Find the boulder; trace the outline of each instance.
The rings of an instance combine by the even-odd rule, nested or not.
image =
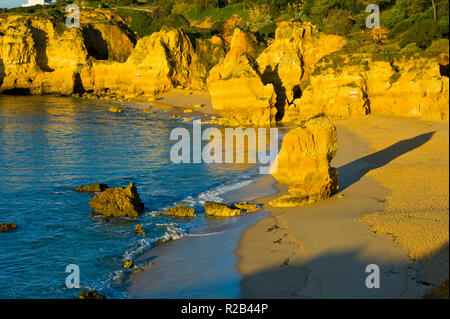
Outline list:
[[[183,205],[181,206],[176,206],[161,212],[161,214],[166,215],[172,216],[187,217],[195,217],[194,210],[195,212],[194,208],[191,208],[187,205]]]
[[[281,149],[274,164],[271,169],[271,174],[276,178],[279,183],[289,186],[289,193],[281,197],[270,202],[269,204],[275,207],[292,207],[323,200],[338,192],[338,179],[337,170],[329,165],[336,153],[337,149],[337,136],[335,127],[326,116],[320,115],[310,119],[299,127],[290,131],[284,136]]]
[[[15,230],[19,227],[14,223],[10,222],[11,223],[0,223],[0,232],[8,232],[14,230]]]
[[[91,291],[84,290],[78,295],[78,299],[106,299],[106,297],[104,294],[100,294],[96,291],[95,290]]]
[[[239,203],[235,203],[231,205],[231,208],[240,210],[247,213],[251,213],[259,211],[262,208],[258,205],[246,202],[241,202]]]
[[[241,209],[234,209],[224,204],[215,202],[207,201],[206,201],[204,205],[205,209],[205,214],[209,216],[222,217],[228,217],[235,216],[241,214]]]
[[[126,187],[109,188],[98,194],[93,197],[89,204],[95,213],[112,217],[138,217],[144,210],[144,206],[141,201],[135,185],[131,183]]]
[[[94,184],[86,185],[82,185],[75,188],[75,191],[82,192],[93,192],[91,193],[98,192],[102,192],[108,188],[109,188],[108,185],[99,183],[92,183]]]
[[[123,108],[119,106],[114,106],[110,107],[108,111],[112,113],[121,113],[123,112]]]
[[[135,232],[137,234],[143,235],[145,236],[146,234],[144,230],[142,228],[142,224],[137,224],[135,227],[134,233]]]
[[[124,269],[133,269],[138,268],[135,264],[134,260],[126,260],[123,266]]]

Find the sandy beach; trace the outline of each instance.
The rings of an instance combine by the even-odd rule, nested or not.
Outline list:
[[[250,185],[226,194],[224,200],[228,203],[245,200],[263,204],[265,209],[257,214],[235,218],[231,224],[220,226],[220,222],[212,228],[213,235],[188,237],[162,245],[143,255],[138,262],[152,261],[151,266],[131,276],[124,285],[132,298],[164,297],[301,298],[420,298],[448,276],[448,158],[448,121],[436,122],[406,118],[370,116],[362,118],[332,121],[337,127],[339,148],[332,165],[338,168],[340,193],[323,202],[296,208],[272,208],[267,202],[287,192],[287,187],[281,185],[270,175],[263,176]],[[366,265],[378,264],[381,274],[381,288],[369,289],[365,286]],[[185,98],[182,93],[175,93],[170,99]],[[198,271],[199,259],[205,271]],[[227,295],[214,295],[219,289]],[[179,107],[186,107],[186,103],[180,103]]]
[[[245,231],[237,252],[240,258],[238,268],[243,276],[242,286],[244,298],[421,298],[427,290],[442,282],[448,275],[448,122],[431,122],[415,119],[370,116],[366,118],[334,121],[338,131],[338,153],[332,164],[339,169],[340,194],[324,202],[298,208],[272,208],[267,203],[276,196],[257,200],[265,204],[265,209],[271,212],[270,216]],[[379,289],[367,289],[365,285],[366,267],[369,263],[380,266],[381,282]],[[287,190],[277,186],[281,194]]]

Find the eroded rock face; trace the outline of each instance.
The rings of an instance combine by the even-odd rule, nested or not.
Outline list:
[[[326,35],[319,32],[316,27],[309,23],[287,22],[283,22],[278,25],[275,35],[275,41],[265,50],[261,54],[257,59],[259,67],[264,83],[273,83],[277,96],[277,106],[280,120],[284,114],[284,110],[297,98],[301,96],[300,82],[309,78],[313,65],[321,58],[325,55],[338,50],[345,44],[345,40],[341,37],[333,35]]]
[[[272,84],[265,85],[262,80],[254,57],[257,51],[255,38],[246,34],[237,28],[233,35],[230,50],[222,63],[215,66],[210,72],[207,81],[208,89],[211,95],[211,99],[213,107],[220,111],[228,125],[269,125],[275,122],[275,116],[277,111],[275,106],[276,100],[276,96],[274,88]]]
[[[112,217],[138,217],[144,210],[144,206],[141,201],[135,185],[131,183],[126,187],[109,188],[93,197],[89,204],[95,213]]]
[[[187,205],[181,205],[183,206],[179,206],[173,207],[165,211],[161,212],[161,214],[166,215],[172,216],[187,217],[192,217],[196,216],[194,212],[195,211],[194,208],[191,208]]]
[[[282,184],[289,186],[289,194],[270,202],[270,205],[277,207],[290,207],[318,201],[328,198],[338,191],[338,181],[337,170],[329,165],[336,153],[337,149],[337,134],[334,126],[325,115],[320,115],[310,119],[297,128],[290,131],[284,136],[281,149],[274,164],[271,169],[271,174]]]
[[[220,203],[208,201],[206,201],[204,205],[205,209],[205,214],[209,216],[222,217],[230,217],[235,216],[241,214],[241,209],[234,209],[230,207],[227,205]]]
[[[289,121],[302,121],[321,112],[333,118],[340,118],[373,114],[415,117],[436,120],[448,119],[449,78],[441,75],[440,66],[435,60],[419,59],[397,62],[372,61],[370,57],[364,56],[350,57],[337,55],[325,58],[316,64],[316,68],[310,78],[310,85],[304,90],[301,98],[294,101],[294,105],[283,120]]]

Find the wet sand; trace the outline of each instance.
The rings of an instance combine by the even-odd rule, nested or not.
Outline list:
[[[265,209],[271,212],[270,217],[260,221],[245,231],[237,252],[240,258],[238,268],[243,276],[242,286],[244,298],[420,298],[436,283],[443,281],[448,274],[448,122],[429,122],[417,119],[391,118],[369,116],[362,119],[342,120],[334,121],[338,130],[338,153],[332,164],[338,168],[341,194],[323,202],[297,208],[272,208],[266,203],[287,191],[285,187],[276,186],[281,192],[277,195],[260,199],[265,205]],[[380,289],[368,289],[365,284],[366,274],[365,269],[370,263],[380,266]],[[418,246],[423,248],[422,259],[414,259],[411,250]],[[439,196],[423,197],[423,187],[429,189],[424,193],[438,193]],[[409,173],[409,179],[399,173],[402,169]],[[433,212],[422,208],[436,206]],[[427,165],[427,176],[420,170]]]

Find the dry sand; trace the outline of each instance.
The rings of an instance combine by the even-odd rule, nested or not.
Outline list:
[[[266,203],[278,195],[260,199],[271,213],[270,217],[260,221],[245,231],[237,252],[240,258],[238,269],[244,277],[241,284],[244,298],[419,298],[434,285],[444,280],[448,273],[448,241],[449,237],[448,210],[448,122],[432,122],[416,119],[369,116],[359,119],[334,121],[338,129],[339,150],[333,164],[339,171],[341,194],[321,203],[297,208],[272,208]],[[365,284],[366,274],[365,269],[368,264],[378,264],[381,272],[381,287],[377,289],[368,289]],[[281,194],[287,190],[266,177],[266,187],[276,186]]]

